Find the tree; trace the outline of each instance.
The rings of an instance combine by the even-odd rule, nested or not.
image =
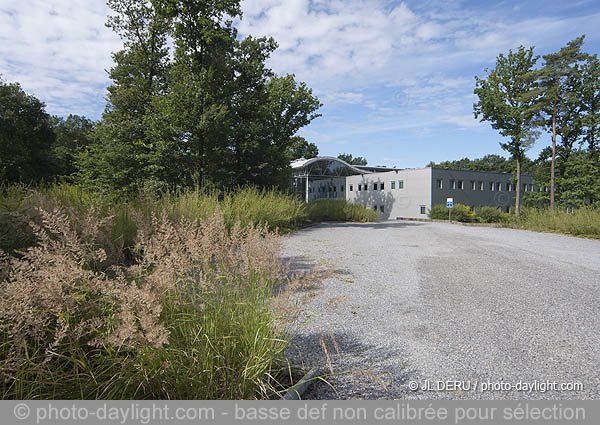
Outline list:
[[[366,166],[368,163],[366,158],[362,157],[354,157],[350,154],[343,153],[339,155],[338,154],[338,159],[340,159],[352,165]]]
[[[577,97],[581,103],[582,110],[585,114],[582,120],[584,131],[583,141],[588,144],[588,150],[596,156],[598,152],[598,142],[600,139],[600,61],[596,55],[590,55],[585,62],[578,68],[577,72],[581,79],[582,83]]]
[[[533,129],[534,122],[531,108],[533,101],[525,95],[534,88],[534,80],[531,73],[538,59],[534,54],[534,47],[526,48],[521,45],[516,53],[510,50],[506,56],[500,54],[496,61],[496,67],[490,71],[486,69],[488,75],[486,79],[481,79],[475,76],[476,86],[474,92],[480,100],[473,105],[475,118],[481,117],[481,121],[489,121],[494,129],[498,130],[502,136],[510,138],[508,142],[500,143],[501,147],[509,153],[516,163],[517,182],[516,187],[515,214],[520,215],[521,164],[526,151],[534,142],[537,134]]]
[[[18,83],[7,84],[0,79],[0,179],[9,182],[36,182],[49,179],[54,175],[55,170],[51,155],[51,151],[55,138],[50,122],[50,117],[45,111],[45,104],[33,96],[26,94]]]
[[[313,143],[309,143],[305,138],[299,136],[295,136],[291,138],[290,153],[289,160],[301,159],[299,158],[309,159],[317,157],[319,153],[318,147]]]
[[[56,174],[61,177],[71,178],[77,170],[75,164],[76,158],[79,152],[92,143],[91,134],[94,128],[94,122],[82,116],[74,115],[70,114],[66,119],[55,116],[51,117],[51,125],[56,138],[52,148],[52,155],[56,170]]]
[[[173,167],[175,160],[167,161],[164,157],[176,152],[172,145],[164,146],[164,139],[157,139],[155,130],[156,112],[154,108],[159,97],[163,96],[167,85],[168,58],[167,37],[169,33],[168,22],[148,0],[108,0],[108,5],[114,13],[108,20],[107,25],[124,40],[124,49],[113,54],[115,65],[108,73],[114,84],[108,87],[108,103],[93,136],[94,143],[78,156],[78,180],[84,186],[112,197],[128,196],[149,182],[165,181],[165,175],[179,168]]]
[[[528,98],[534,100],[531,110],[539,117],[540,124],[552,130],[552,151],[550,193],[550,208],[553,212],[555,205],[555,192],[556,186],[555,182],[557,122],[561,121],[568,127],[568,119],[566,115],[572,113],[569,109],[573,103],[577,102],[573,88],[569,86],[569,82],[573,79],[577,72],[576,64],[586,58],[585,54],[580,51],[585,35],[571,41],[557,53],[548,54],[543,56],[545,63],[541,69],[531,72],[531,76],[537,80],[537,86],[530,91]]]

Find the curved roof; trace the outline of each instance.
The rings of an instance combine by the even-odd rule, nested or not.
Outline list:
[[[362,170],[338,158],[326,156],[316,157],[317,158],[306,159],[302,158],[291,162],[291,167],[295,174],[299,174],[308,175],[314,177],[337,177],[361,174],[367,174],[371,173],[370,171]]]

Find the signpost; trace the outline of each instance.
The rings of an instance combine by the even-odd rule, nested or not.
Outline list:
[[[451,223],[451,213],[453,206],[453,198],[447,198],[447,207],[449,210],[449,223]]]

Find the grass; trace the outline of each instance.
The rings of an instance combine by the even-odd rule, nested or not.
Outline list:
[[[312,275],[300,280],[290,276],[281,261],[280,233],[292,231],[302,224],[318,220],[374,220],[375,212],[342,202],[324,202],[312,207],[278,192],[250,188],[228,192],[196,190],[155,198],[142,195],[125,203],[105,204],[74,185],[56,185],[35,190],[20,186],[0,186],[0,366],[2,399],[247,399],[275,397],[289,382],[289,369],[285,355],[298,312],[295,295],[314,284]]]

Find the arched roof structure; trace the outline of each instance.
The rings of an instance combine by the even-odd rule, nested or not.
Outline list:
[[[304,159],[304,158],[296,160],[291,163],[292,171],[294,177],[324,178],[341,177],[363,174],[370,174],[370,171],[362,170],[338,158],[326,156],[322,156],[310,159]]]

